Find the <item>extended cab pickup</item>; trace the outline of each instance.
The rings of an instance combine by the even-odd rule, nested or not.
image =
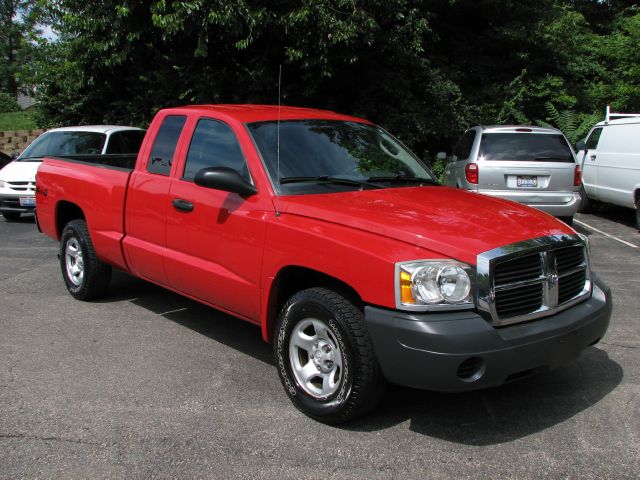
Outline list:
[[[606,333],[612,310],[610,289],[590,270],[587,240],[550,215],[516,203],[439,186],[429,169],[389,133],[365,120],[325,111],[273,106],[221,105],[174,108],[160,111],[151,123],[134,166],[107,155],[97,164],[82,159],[46,158],[37,175],[38,228],[59,241],[62,277],[71,295],[83,301],[106,294],[112,266],[261,326],[263,339],[273,343],[275,363],[286,393],[297,408],[320,421],[339,424],[371,410],[380,398],[385,381],[439,391],[460,391],[494,386],[569,362]]]

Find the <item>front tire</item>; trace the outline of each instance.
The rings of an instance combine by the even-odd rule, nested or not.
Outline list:
[[[289,398],[300,411],[317,420],[329,424],[339,424],[366,414],[378,404],[384,389],[384,382],[364,320],[363,312],[339,293],[323,288],[312,288],[295,293],[285,304],[278,319],[274,344],[274,355],[281,381]]]
[[[78,219],[68,222],[62,232],[60,244],[60,263],[63,279],[70,294],[76,299],[85,301],[99,298],[107,292],[111,277],[111,267],[100,260],[96,255],[85,220]]]
[[[559,217],[559,221],[560,220],[569,226],[572,226],[574,218],[573,216],[568,216],[570,217]]]

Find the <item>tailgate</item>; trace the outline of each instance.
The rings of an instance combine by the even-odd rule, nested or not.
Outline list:
[[[571,200],[574,188],[573,184],[575,164],[566,162],[546,162],[542,163],[534,162],[485,161],[479,164],[479,190],[494,190],[519,192],[519,201],[528,203],[526,192],[531,192],[531,201],[535,204],[535,199],[540,197],[539,193],[544,193],[545,202],[558,203],[565,203]]]

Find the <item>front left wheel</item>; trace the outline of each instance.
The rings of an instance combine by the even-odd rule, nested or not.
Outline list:
[[[324,288],[312,288],[298,292],[292,296],[282,309],[275,331],[274,355],[281,381],[289,398],[298,409],[312,418],[327,424],[339,424],[359,417],[370,411],[378,404],[384,389],[384,382],[364,320],[363,312],[352,302],[335,291]]]
[[[85,220],[78,219],[68,222],[62,232],[60,243],[60,264],[63,278],[70,295],[79,300],[91,300],[103,296],[108,289],[111,277],[111,267],[100,260],[96,255]]]

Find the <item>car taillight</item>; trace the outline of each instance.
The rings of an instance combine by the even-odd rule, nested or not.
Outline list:
[[[468,183],[473,184],[478,184],[479,172],[478,164],[472,163],[466,165],[465,170],[465,176]]]
[[[574,181],[573,185],[576,186],[580,186],[581,184],[582,178],[581,169],[579,165],[575,165],[574,176]]]

